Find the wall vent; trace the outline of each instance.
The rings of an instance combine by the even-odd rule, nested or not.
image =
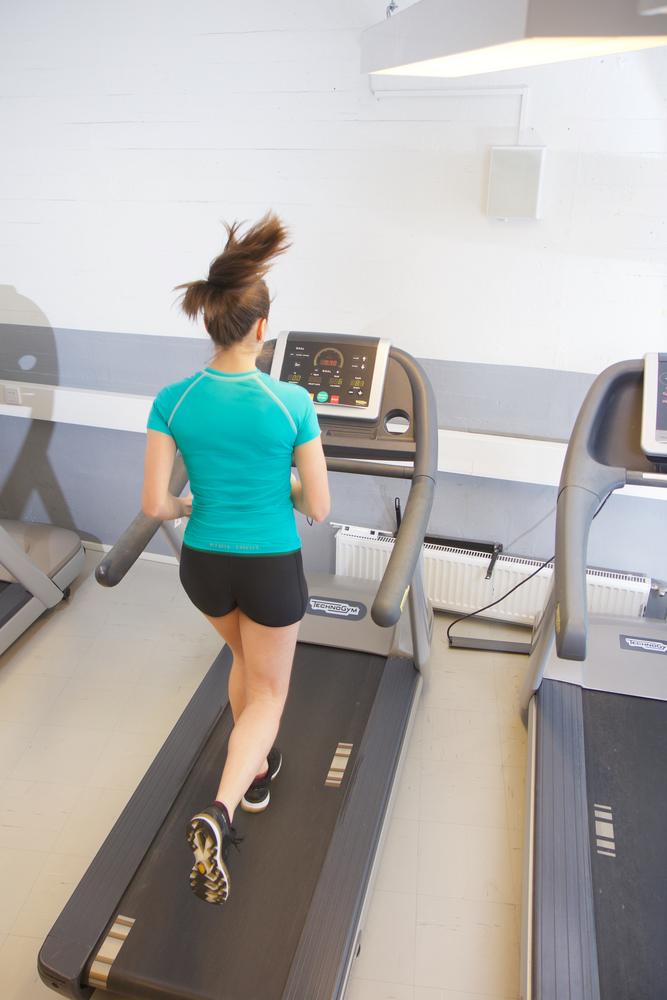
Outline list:
[[[434,608],[465,614],[492,602],[535,571],[540,565],[539,560],[509,555],[500,555],[496,560],[490,580],[486,579],[490,557],[471,550],[426,543],[423,547],[425,587]],[[644,614],[651,589],[651,579],[644,576],[589,568],[587,573],[589,613],[641,618]],[[379,580],[388,561],[395,540],[387,532],[345,525],[336,534],[336,574],[358,578]],[[481,616],[531,626],[544,608],[553,571],[552,567],[546,567],[531,580],[504,601]]]

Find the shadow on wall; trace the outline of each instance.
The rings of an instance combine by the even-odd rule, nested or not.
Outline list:
[[[26,513],[33,491],[37,493],[52,522],[76,531],[72,513],[49,460],[49,445],[57,429],[55,424],[47,420],[25,420],[27,432],[0,488],[0,516],[22,518]],[[9,285],[0,285],[0,319],[4,320],[0,333],[0,378],[14,380],[18,371],[32,373],[34,382],[45,381],[55,385],[59,384],[58,363],[55,336],[49,321],[36,304]]]

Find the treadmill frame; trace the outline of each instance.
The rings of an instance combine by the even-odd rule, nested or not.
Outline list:
[[[644,370],[641,360],[616,363],[601,373],[590,388],[575,423],[563,467],[557,506],[555,576],[545,609],[536,631],[529,667],[521,692],[522,711],[528,716],[528,743],[521,949],[521,997],[526,1000],[600,1000],[600,990],[594,906],[584,734],[583,691],[588,688],[635,696],[667,699],[664,681],[661,694],[656,687],[657,663],[637,664],[631,672],[611,666],[607,655],[604,666],[587,661],[589,625],[586,596],[586,558],[590,525],[610,493],[626,484],[667,487],[667,476],[640,450],[641,400]],[[665,623],[608,617],[592,619],[591,627],[618,640],[619,631],[665,631]]]
[[[423,682],[418,668],[427,662],[434,618],[423,587],[421,551],[432,502],[437,464],[437,427],[434,394],[420,366],[407,353],[391,348],[390,357],[407,375],[414,400],[415,448],[413,470],[376,464],[365,459],[328,458],[328,466],[335,471],[386,475],[412,479],[402,525],[370,613],[375,624],[394,629],[392,645],[356,758],[356,767],[325,860],[283,994],[283,1000],[339,1000],[345,992],[375,876],[398,779]],[[47,986],[77,1000],[90,997],[94,988],[85,983],[97,947],[115,918],[117,906],[181,788],[193,764],[227,704],[226,691],[231,654],[226,646],[220,653],[137,788],[43,944],[38,957],[38,972]],[[98,568],[97,580],[109,587],[119,582],[163,523],[140,513]],[[170,492],[180,495],[188,477],[179,455],[170,480]],[[406,599],[413,658],[407,658],[401,616]],[[176,552],[181,540],[174,525],[166,532]],[[198,734],[193,752],[192,733]]]

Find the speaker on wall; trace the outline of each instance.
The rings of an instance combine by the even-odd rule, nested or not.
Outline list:
[[[517,146],[497,146],[491,148],[487,206],[486,213],[491,217],[505,220],[516,219],[539,219],[541,215],[541,197],[545,147]]]

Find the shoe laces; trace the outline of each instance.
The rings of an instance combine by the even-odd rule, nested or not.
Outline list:
[[[232,845],[240,852],[240,844],[243,842],[244,838],[236,835],[236,828],[232,826],[228,826],[228,832],[225,839]]]

